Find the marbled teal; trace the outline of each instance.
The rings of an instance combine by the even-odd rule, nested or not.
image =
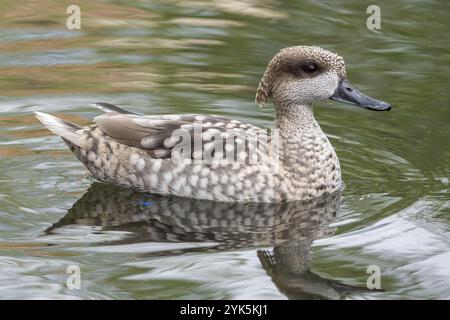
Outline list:
[[[98,180],[109,182],[152,193],[218,201],[261,202],[277,202],[312,199],[341,189],[341,172],[338,158],[331,144],[315,119],[312,105],[315,101],[331,99],[378,111],[388,111],[392,107],[385,102],[373,99],[362,94],[347,81],[344,59],[338,55],[318,47],[296,46],[283,49],[277,53],[269,63],[257,89],[256,102],[261,105],[272,102],[276,110],[274,125],[270,132],[246,122],[213,115],[155,115],[145,116],[126,111],[110,104],[102,103],[95,104],[105,113],[95,118],[92,125],[83,127],[41,112],[36,112],[37,118],[52,132],[62,138],[76,156]]]

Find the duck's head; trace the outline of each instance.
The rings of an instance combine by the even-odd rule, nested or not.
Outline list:
[[[345,63],[343,58],[336,54],[318,47],[310,46],[296,46],[282,49],[271,60],[260,82],[256,96],[256,102],[261,105],[271,100],[278,106],[301,105],[308,105],[317,100],[331,99],[359,106],[367,109],[379,111],[387,111],[392,108],[388,103],[368,97],[352,86],[346,79]]]

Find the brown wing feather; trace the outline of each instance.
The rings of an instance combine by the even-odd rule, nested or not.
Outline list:
[[[214,148],[216,143],[221,143],[224,147],[229,140],[226,140],[230,132],[241,138],[238,143],[245,143],[246,140],[250,141],[245,135],[246,132],[261,130],[250,124],[218,116],[182,115],[142,116],[131,114],[121,114],[110,112],[95,118],[95,122],[108,136],[121,143],[142,149],[148,152],[153,158],[170,158],[172,149],[181,141],[172,137],[174,130],[181,129],[187,134],[191,136],[192,144],[194,135],[199,133],[198,129],[194,129],[194,125],[201,125],[202,152],[205,147]],[[222,142],[210,137],[214,135],[221,138]]]

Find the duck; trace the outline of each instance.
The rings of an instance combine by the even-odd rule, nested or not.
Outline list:
[[[45,127],[64,141],[72,152],[84,165],[97,180],[150,193],[224,202],[261,202],[268,203],[298,201],[305,201],[341,190],[342,182],[339,160],[333,147],[314,116],[313,103],[329,99],[375,111],[388,111],[392,108],[389,103],[364,95],[347,80],[344,59],[337,54],[316,46],[294,46],[281,49],[269,62],[257,88],[255,102],[262,107],[272,101],[275,111],[275,119],[272,127],[268,130],[244,121],[216,115],[186,114],[158,115],[141,115],[108,103],[95,103],[94,106],[102,110],[102,114],[96,117],[91,125],[84,127],[42,112],[35,111],[36,117]]]

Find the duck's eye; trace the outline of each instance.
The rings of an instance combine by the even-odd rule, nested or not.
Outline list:
[[[316,73],[319,68],[318,64],[314,62],[308,62],[304,64],[303,64],[302,68],[304,71],[305,72],[309,74]]]

